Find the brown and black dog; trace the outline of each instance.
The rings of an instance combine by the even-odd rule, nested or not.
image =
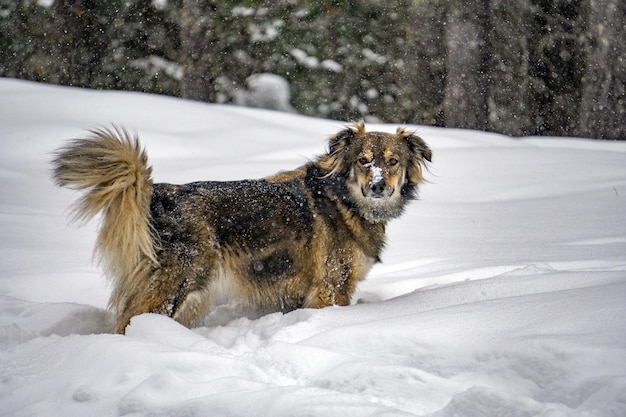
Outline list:
[[[119,129],[93,131],[90,137],[71,141],[58,151],[53,162],[55,182],[59,185],[86,191],[75,207],[75,217],[87,221],[102,210],[102,222],[96,244],[96,251],[114,285],[109,304],[116,314],[116,332],[123,333],[133,316],[148,312],[167,315],[187,326],[193,325],[209,311],[221,304],[234,302],[265,312],[348,304],[357,284],[377,261],[384,245],[385,223],[401,214],[408,201],[416,198],[417,186],[423,181],[422,170],[433,154],[426,143],[412,132],[400,127],[396,133],[366,132],[364,124],[358,121],[330,138],[328,152],[297,169],[261,179],[226,182],[197,182],[181,185],[153,183],[146,155],[136,138]]]

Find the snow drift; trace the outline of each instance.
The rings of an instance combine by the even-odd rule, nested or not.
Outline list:
[[[105,307],[109,289],[99,269],[90,262],[96,224],[81,228],[67,225],[67,206],[77,195],[54,187],[49,176],[50,153],[67,139],[84,135],[84,129],[115,123],[139,134],[150,156],[156,181],[179,183],[202,179],[225,180],[259,177],[296,166],[322,151],[327,136],[344,127],[342,122],[313,119],[291,114],[206,104],[144,94],[82,90],[0,79],[0,414],[10,416],[439,416],[626,416],[626,143],[557,138],[512,138],[487,133],[413,126],[434,150],[434,162],[419,201],[413,203],[401,219],[391,222],[383,261],[360,286],[352,306],[278,313],[251,319],[216,310],[207,315],[203,328],[187,329],[160,315],[136,316],[124,336],[109,334],[113,323]],[[395,131],[396,125],[367,125],[370,130]]]

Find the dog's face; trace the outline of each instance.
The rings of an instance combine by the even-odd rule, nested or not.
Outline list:
[[[366,132],[363,122],[352,125],[331,138],[329,144],[329,153],[318,161],[318,166],[327,171],[329,175],[339,175],[344,177],[347,189],[360,214],[367,220],[373,223],[385,222],[400,215],[406,202],[415,197],[416,186],[423,181],[422,170],[426,161],[431,161],[432,152],[423,140],[406,129],[399,128],[395,134],[379,132]]]

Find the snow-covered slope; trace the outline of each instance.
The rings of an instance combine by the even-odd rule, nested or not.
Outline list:
[[[165,317],[150,315],[135,317],[125,336],[109,334],[112,319],[105,309],[109,290],[100,270],[90,262],[96,226],[67,226],[67,207],[77,195],[54,187],[49,176],[50,153],[67,139],[83,135],[85,129],[116,123],[138,133],[148,151],[157,181],[178,183],[202,179],[224,180],[258,177],[296,166],[324,150],[326,137],[343,127],[343,123],[267,111],[204,104],[151,95],[62,88],[0,78],[0,415],[17,416],[440,416],[626,416],[626,143],[556,138],[511,138],[492,134],[414,126],[434,150],[434,161],[418,202],[414,202],[403,217],[390,224],[384,260],[360,286],[353,306],[268,315],[257,319],[233,318],[216,311],[207,317],[205,328],[187,329]],[[368,129],[395,131],[396,125],[368,125]]]

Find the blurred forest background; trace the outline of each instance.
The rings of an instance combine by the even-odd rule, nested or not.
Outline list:
[[[178,96],[203,101],[264,106],[325,118],[419,124],[480,129],[515,135],[577,136],[608,139],[626,139],[626,0],[272,0],[0,0],[0,76],[97,89],[133,90]],[[254,90],[266,88],[273,79],[279,101],[290,97],[289,105],[254,99]]]

